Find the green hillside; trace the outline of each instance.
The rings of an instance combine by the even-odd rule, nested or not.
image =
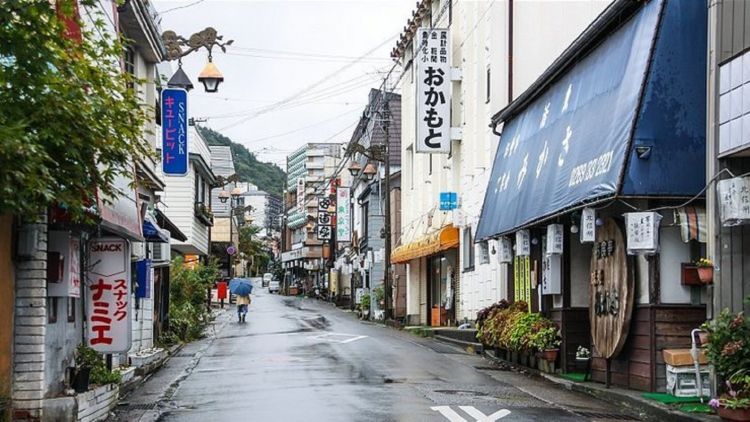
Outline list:
[[[286,175],[284,171],[275,164],[260,162],[255,155],[244,146],[234,142],[229,138],[218,132],[210,128],[198,126],[198,129],[209,145],[231,146],[235,169],[241,181],[255,184],[262,190],[275,195],[281,195],[282,186],[286,179]]]

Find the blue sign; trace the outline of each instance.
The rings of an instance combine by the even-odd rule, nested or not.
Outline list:
[[[505,234],[587,200],[610,197],[616,194],[636,116],[642,87],[646,80],[648,64],[663,2],[653,1],[643,6],[639,12],[602,42],[587,56],[581,59],[519,114],[505,122],[489,182],[476,236],[478,240]]]
[[[136,262],[136,281],[137,285],[135,293],[137,298],[150,298],[151,294],[151,260],[141,260]]]
[[[167,88],[162,91],[161,100],[162,140],[162,167],[164,175],[183,176],[188,173],[188,136],[187,99],[187,91],[183,89],[173,88]]]
[[[446,211],[456,209],[458,208],[458,197],[456,192],[441,192],[440,195],[439,209],[442,211]]]

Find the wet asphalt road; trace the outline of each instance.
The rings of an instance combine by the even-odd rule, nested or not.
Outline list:
[[[118,409],[116,420],[212,421],[492,421],[545,421],[622,420],[626,418],[604,419],[590,417],[618,411],[599,401],[511,371],[500,370],[481,357],[444,344],[378,325],[359,321],[353,315],[318,301],[284,297],[261,291],[255,295],[245,324],[238,324],[233,308],[219,316],[209,338],[187,346],[160,371],[123,401]]]

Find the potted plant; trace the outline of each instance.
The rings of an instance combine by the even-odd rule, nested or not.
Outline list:
[[[542,359],[550,363],[555,362],[558,356],[560,341],[560,337],[558,333],[557,327],[552,324],[539,329],[536,333],[531,334],[531,344],[535,349],[540,351]]]
[[[578,346],[576,353],[575,366],[575,370],[578,372],[584,372],[588,371],[590,359],[591,359],[591,353],[589,349],[583,346]]]
[[[725,391],[716,398],[711,400],[711,404],[724,420],[735,421],[750,421],[750,359],[750,324],[742,312],[735,314],[731,313],[728,309],[724,309],[715,319],[702,325],[702,329],[708,332],[708,342],[706,350],[709,361],[714,366],[717,376],[724,380]]]
[[[696,263],[697,268],[698,276],[701,282],[705,284],[710,284],[713,280],[713,270],[714,272],[713,264],[711,260],[707,258],[700,258]]]
[[[101,385],[121,382],[121,374],[117,371],[112,371],[108,369],[102,356],[93,349],[84,344],[80,344],[77,348],[76,359],[76,374],[73,381],[73,387],[76,392],[83,392],[88,390],[90,384]]]
[[[369,315],[370,303],[370,295],[368,294],[363,294],[360,300],[361,318],[365,318]]]

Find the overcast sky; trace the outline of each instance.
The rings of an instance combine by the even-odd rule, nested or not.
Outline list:
[[[285,156],[306,142],[343,142],[348,140],[366,102],[369,89],[379,87],[384,73],[393,65],[389,55],[416,2],[405,0],[292,1],[216,0],[185,0],[181,1],[154,1],[155,7],[161,13],[161,30],[171,29],[186,37],[209,26],[215,27],[225,40],[233,38],[234,42],[225,55],[217,48],[214,52],[214,62],[226,77],[217,94],[206,94],[196,79],[207,59],[204,50],[186,57],[182,65],[196,87],[189,95],[189,113],[193,118],[207,117],[208,121],[203,124],[219,131],[245,146],[263,161],[272,161],[284,168]],[[270,106],[289,98],[293,99],[269,110]],[[308,88],[304,94],[294,95]]]

